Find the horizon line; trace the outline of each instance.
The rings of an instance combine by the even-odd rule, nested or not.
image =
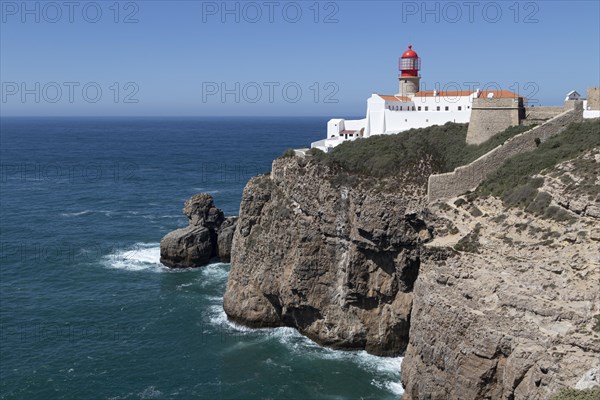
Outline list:
[[[333,118],[328,115],[228,115],[230,116],[222,115],[0,115],[0,118],[266,118],[304,118],[308,117]],[[350,117],[357,117],[356,115]]]

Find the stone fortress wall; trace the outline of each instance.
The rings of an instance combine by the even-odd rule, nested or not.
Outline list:
[[[536,139],[543,141],[561,132],[571,123],[583,121],[583,101],[574,101],[571,108],[566,106],[564,111],[546,122],[514,137],[467,165],[458,167],[452,172],[442,174],[430,175],[428,182],[428,201],[432,201],[451,198],[457,196],[474,189],[492,173],[498,169],[507,159],[521,153],[533,150],[537,147]],[[497,117],[502,120],[507,119],[506,114]]]
[[[554,106],[545,106],[535,107],[525,107],[525,119],[520,122],[524,125],[538,124],[538,125],[543,123],[565,111],[566,107]]]
[[[466,140],[467,144],[479,144],[484,142],[496,134],[505,130],[511,126],[520,125],[520,120],[525,117],[522,98],[477,98],[473,99],[472,108]]]
[[[600,87],[589,87],[587,90],[587,106],[588,106],[590,110],[600,110]]]

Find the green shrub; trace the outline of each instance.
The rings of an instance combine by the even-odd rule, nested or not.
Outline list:
[[[597,332],[600,332],[600,314],[598,314],[593,317],[595,320],[595,324],[593,328],[592,329]]]
[[[479,241],[481,226],[480,224],[477,224],[475,228],[468,234],[459,240],[454,247],[455,250],[460,251],[474,253],[479,253],[480,242]]]
[[[526,211],[530,212],[536,215],[544,215],[552,200],[552,196],[546,192],[539,192],[533,201],[527,206]]]
[[[465,197],[467,201],[472,203],[478,196],[477,197],[477,193],[469,191],[465,194]]]
[[[514,226],[517,232],[522,232],[526,229],[528,225],[525,223],[516,223]]]
[[[541,237],[542,240],[546,240],[550,238],[556,238],[560,237],[560,233],[547,229]]]
[[[553,400],[596,400],[600,399],[600,387],[597,387],[593,389],[580,390],[572,389],[564,389],[550,399]]]
[[[476,192],[479,196],[492,195],[501,198],[506,206],[523,208],[535,214],[558,221],[569,221],[573,219],[572,215],[564,209],[554,206],[550,206],[551,198],[549,194],[540,193],[537,189],[543,184],[543,177],[531,178],[537,174],[544,174],[546,170],[561,162],[572,159],[593,148],[600,146],[600,126],[598,121],[591,120],[571,125],[562,133],[552,137],[538,146],[536,150],[518,155],[509,159],[495,172],[488,177],[478,188]],[[595,182],[598,168],[594,160],[575,160],[577,170],[583,173],[585,178],[578,190],[584,194],[593,196],[600,192]]]
[[[393,135],[376,135],[368,138],[344,142],[322,157],[318,157],[318,161],[329,163],[349,172],[368,176],[383,177],[395,176],[406,173],[416,174],[420,172],[427,176],[431,173],[448,172],[459,166],[467,164],[501,144],[509,138],[530,128],[521,126],[509,128],[505,131],[496,135],[481,145],[466,145],[466,138],[468,124],[447,123],[443,125],[410,130]],[[423,161],[428,161],[430,165],[430,170],[421,170]]]
[[[515,187],[511,189],[507,189],[503,194],[502,199],[505,205],[515,207],[519,207],[524,208],[532,202],[538,194],[538,190],[534,186],[529,183],[526,183]]]
[[[489,176],[477,189],[478,195],[493,195],[502,199],[506,193],[517,186],[527,184],[531,176],[541,173],[545,169],[552,167],[559,163],[576,157],[589,149],[600,146],[600,132],[598,122],[594,120],[576,124],[572,124],[562,133],[550,138],[533,151],[517,155],[508,160],[494,173]],[[534,182],[529,182],[529,186],[535,187]]]
[[[568,185],[574,182],[570,175],[566,174],[562,174],[559,179],[563,184]]]
[[[478,208],[478,207],[474,206],[470,208],[469,213],[474,217],[479,217],[483,215],[482,211]]]
[[[497,223],[501,223],[505,221],[507,217],[507,214],[503,213],[501,213],[496,216],[490,219],[494,222]]]
[[[559,207],[553,206],[549,206],[546,210],[543,215],[543,217],[548,219],[552,219],[558,222],[569,222],[574,220],[574,217],[567,211]]]
[[[466,200],[462,198],[458,198],[454,203],[454,204],[456,207],[460,207],[468,202]]]
[[[281,157],[284,158],[296,157],[295,156],[295,151],[293,149],[289,148],[283,153]]]
[[[498,146],[503,144],[510,138],[533,128],[535,125],[521,125],[517,126],[512,126],[506,129],[506,130],[495,135],[488,140],[478,145],[466,145],[466,143],[459,153],[451,153],[446,161],[447,161],[448,172],[459,166],[465,165],[475,160]]]

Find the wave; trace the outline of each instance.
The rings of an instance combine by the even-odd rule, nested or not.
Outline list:
[[[88,210],[84,210],[84,211],[68,213],[61,213],[61,216],[67,217],[71,217],[85,215],[92,213],[94,211]]]
[[[250,328],[239,325],[229,320],[223,309],[223,295],[211,295],[206,293],[204,297],[207,304],[206,315],[212,326],[231,336],[247,336],[246,340],[238,341],[227,351],[238,351],[242,348],[272,340],[277,342],[292,352],[295,356],[315,360],[333,360],[356,365],[374,376],[370,383],[379,389],[388,391],[396,395],[401,395],[403,391],[400,381],[400,369],[402,361],[402,357],[391,358],[372,355],[364,351],[343,351],[322,347],[315,342],[300,334],[296,329],[289,327],[267,328]],[[168,272],[172,271],[160,263],[160,243],[137,243],[129,248],[116,251],[104,257],[104,264],[110,268],[132,271]],[[190,282],[183,283],[177,286],[176,290],[184,290],[189,286],[196,286],[214,288],[226,284],[230,264],[222,263],[213,263],[199,269],[200,276]]]
[[[141,211],[125,211],[103,210],[82,210],[84,211],[61,213],[60,215],[64,217],[73,217],[82,216],[90,214],[102,214],[108,217],[117,216],[124,216],[127,218],[134,218],[139,216],[141,218],[154,220],[154,219],[177,218],[181,218],[183,215],[141,215]]]
[[[179,218],[183,219],[184,218],[183,214],[179,215],[161,215],[157,216],[153,215],[145,215],[141,218],[153,220],[160,219],[176,219],[174,218],[181,219]]]
[[[64,217],[74,217],[86,215],[95,213],[99,213],[104,214],[104,215],[109,217],[116,213],[115,211],[105,210],[82,210],[84,211],[65,213],[61,213],[60,215]]]
[[[139,398],[142,399],[154,399],[159,398],[164,394],[154,386],[150,386],[146,388],[142,391],[143,392],[138,393]]]
[[[195,191],[199,193],[203,193],[216,194],[222,192],[219,190],[214,190],[216,189],[210,190],[209,190],[206,188],[198,187],[194,187],[196,188],[191,188]]]
[[[162,272],[168,269],[160,263],[160,243],[137,243],[129,248],[117,250],[103,257],[102,263],[109,268],[131,271],[141,271]]]
[[[206,297],[211,304],[208,308],[209,319],[212,324],[236,336],[244,335],[251,336],[259,341],[238,342],[229,350],[233,351],[240,350],[240,347],[246,347],[269,340],[275,340],[291,351],[297,356],[317,360],[334,360],[356,364],[360,368],[377,376],[371,380],[371,384],[379,389],[386,390],[396,395],[403,395],[403,390],[400,380],[400,370],[403,357],[383,357],[370,354],[365,351],[346,351],[330,349],[322,346],[302,335],[294,328],[289,327],[267,328],[250,328],[239,325],[229,320],[223,309],[223,297]]]
[[[118,249],[102,257],[102,264],[108,268],[132,271],[167,272],[174,273],[190,271],[192,269],[171,269],[160,263],[160,243],[144,243],[140,242],[123,249]],[[225,285],[228,274],[229,264],[217,262],[194,270],[199,270],[201,276],[193,282],[184,283],[177,286],[179,291],[186,287],[199,285],[201,287],[217,285]],[[222,297],[219,297],[220,302],[222,303]]]
[[[219,262],[210,264],[201,268],[201,276],[196,282],[202,287],[212,286],[217,285],[224,285],[226,284],[229,271],[229,264]],[[222,304],[222,297],[219,297],[220,300]]]

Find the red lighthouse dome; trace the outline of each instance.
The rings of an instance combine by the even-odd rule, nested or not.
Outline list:
[[[420,68],[420,59],[417,53],[412,49],[412,45],[408,45],[408,50],[403,53],[399,61],[399,69],[402,76],[418,76]]]

